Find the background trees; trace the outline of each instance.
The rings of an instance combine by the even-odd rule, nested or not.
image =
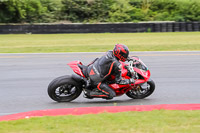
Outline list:
[[[0,23],[43,23],[64,21],[76,23],[76,22],[87,23],[110,22],[128,22],[151,21],[175,21],[179,22],[186,21],[200,21],[200,0],[0,0]]]

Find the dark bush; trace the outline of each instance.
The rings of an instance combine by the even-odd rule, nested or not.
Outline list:
[[[56,21],[56,11],[58,10],[59,4],[55,2],[52,0],[0,0],[0,22],[3,23],[36,23],[49,22]]]

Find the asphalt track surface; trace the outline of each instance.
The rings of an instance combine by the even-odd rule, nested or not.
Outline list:
[[[5,115],[35,110],[40,110],[62,108],[87,107],[104,106],[136,105],[145,105],[168,104],[185,104],[200,103],[200,51],[196,51],[192,52],[188,51],[189,52],[135,52],[130,54],[139,56],[151,71],[151,78],[155,81],[156,89],[152,95],[145,99],[136,100],[129,98],[125,95],[117,97],[112,100],[96,99],[85,99],[82,95],[72,102],[57,103],[49,98],[47,92],[47,85],[55,78],[64,75],[69,75],[74,72],[66,65],[69,61],[79,60],[86,64],[90,63],[94,58],[102,56],[105,53],[70,53],[48,54],[0,54],[0,115]]]

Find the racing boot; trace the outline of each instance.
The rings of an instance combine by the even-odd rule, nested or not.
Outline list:
[[[104,94],[104,93],[100,91],[96,88],[97,89],[90,90],[86,89],[85,91],[84,89],[84,96],[83,94],[84,98],[92,99],[95,98],[106,98],[104,99],[108,98],[108,96]]]
[[[106,94],[96,88],[94,89],[90,92],[90,96],[94,98],[105,98],[105,99],[109,97],[110,96]]]
[[[107,95],[107,97],[101,97],[108,100],[111,99],[116,96],[116,95],[115,91],[111,88],[105,83],[99,83],[97,87],[100,91],[102,91],[104,95]]]
[[[83,97],[89,99],[93,99],[95,97],[90,96],[90,92],[86,91],[88,92],[84,93]]]
[[[103,98],[108,100],[111,99],[116,96],[116,95],[115,91],[106,84],[104,83],[99,83],[97,87],[97,88],[90,92],[90,95],[93,97],[98,97]]]

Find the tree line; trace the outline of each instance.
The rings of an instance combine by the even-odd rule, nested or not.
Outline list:
[[[129,22],[152,21],[174,21],[179,22],[200,21],[200,0],[0,0],[0,23],[45,23],[62,22],[77,23],[88,23],[111,22]]]

